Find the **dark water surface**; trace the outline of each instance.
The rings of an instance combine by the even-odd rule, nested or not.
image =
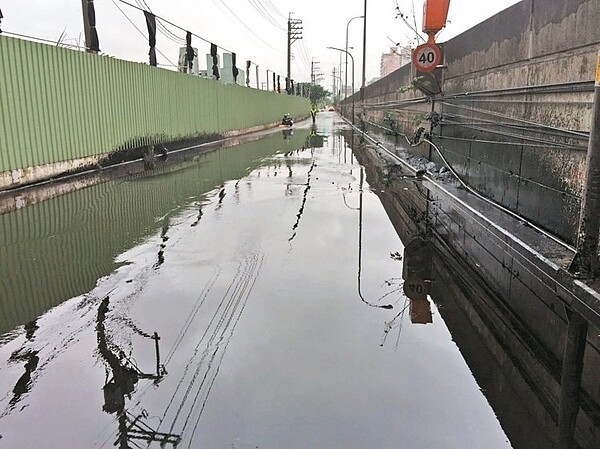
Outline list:
[[[307,128],[296,128],[292,137],[277,133],[241,147],[221,150],[147,175],[115,180],[0,216],[2,261],[0,375],[0,448],[70,448],[147,447],[147,436],[158,430],[154,438],[193,448],[361,449],[373,448],[448,449],[512,447],[430,297],[412,306],[401,290],[404,248],[377,197],[369,188],[362,171],[336,129],[333,114],[321,114],[316,136]],[[160,361],[157,368],[154,331],[159,335]]]

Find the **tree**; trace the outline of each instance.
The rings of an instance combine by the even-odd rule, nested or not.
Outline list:
[[[309,83],[299,83],[298,88],[304,97],[309,98],[313,104],[326,103],[327,98],[332,94],[321,86],[321,85]]]
[[[312,103],[316,105],[320,102],[324,102],[331,94],[331,93],[318,84],[310,84],[310,95],[309,97]]]

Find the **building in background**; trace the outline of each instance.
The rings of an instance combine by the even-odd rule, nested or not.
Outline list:
[[[395,46],[390,48],[390,53],[383,53],[381,59],[380,74],[381,79],[411,61],[411,49],[404,47],[399,47]]]
[[[189,66],[186,57],[187,51],[187,47],[181,47],[179,52],[178,65],[178,71],[181,73],[185,73],[192,74],[198,76],[199,74],[198,49],[194,47],[192,49],[194,53],[194,57],[192,62],[191,69]]]

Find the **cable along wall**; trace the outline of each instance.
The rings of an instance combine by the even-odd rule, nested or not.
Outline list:
[[[569,244],[573,244],[576,238],[592,107],[596,55],[600,37],[597,26],[600,16],[597,0],[538,1],[524,0],[442,45],[446,68],[436,70],[435,76],[440,82],[443,93],[428,97],[411,87],[416,75],[409,64],[366,88],[366,103],[362,111],[365,119],[387,128],[393,133],[396,129],[411,137],[422,127],[443,153],[446,159],[468,184],[482,194],[546,229]],[[430,157],[442,167],[443,161],[423,143],[410,151],[424,157]]]

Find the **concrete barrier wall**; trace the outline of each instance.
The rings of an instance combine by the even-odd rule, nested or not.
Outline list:
[[[442,124],[433,130],[434,140],[451,164],[472,187],[547,229],[568,242],[573,243],[576,235],[592,106],[593,86],[597,53],[600,43],[600,0],[524,0],[449,41],[443,44],[446,68],[436,70],[444,92],[433,97],[434,110],[442,114]],[[411,136],[420,125],[429,130],[429,124],[422,120],[424,114],[432,109],[431,103],[412,103],[407,101],[424,95],[414,90],[403,92],[416,76],[410,66],[406,66],[366,88],[364,117],[380,124],[387,114],[392,114],[403,133]],[[424,156],[429,154],[428,146],[422,145],[411,151]]]
[[[40,180],[96,163],[99,158],[111,152],[182,139],[235,134],[277,123],[286,111],[295,116],[307,116],[310,106],[307,99],[223,83],[140,64],[12,38],[0,36],[0,189]]]

